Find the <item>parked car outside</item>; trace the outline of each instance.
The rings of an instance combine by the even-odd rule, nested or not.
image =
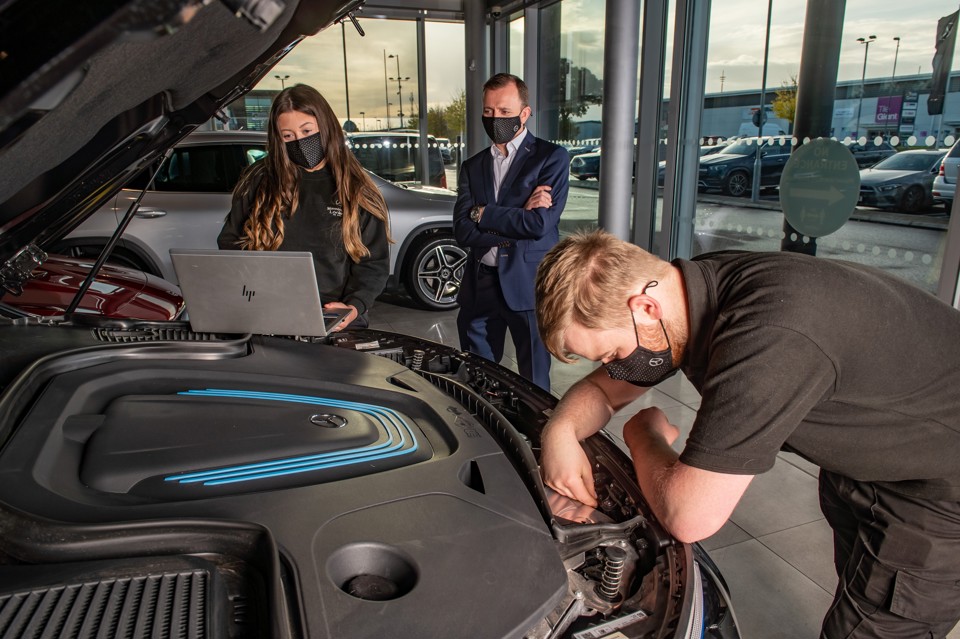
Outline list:
[[[948,214],[952,208],[956,190],[960,165],[960,140],[950,149],[942,161],[932,187],[932,194],[936,202],[943,204]]]
[[[443,188],[447,187],[446,175],[442,156],[436,140],[432,135],[428,137],[429,178],[425,183],[422,179],[420,161],[420,133],[404,131],[388,131],[386,132],[373,132],[353,133],[346,136],[348,145],[363,167],[387,181],[406,184],[415,183]]]
[[[725,141],[702,145],[699,148],[699,157],[709,156],[717,153],[733,142]],[[658,162],[658,186],[662,187],[664,185],[666,161],[662,160]]]
[[[583,145],[566,147],[571,160],[576,156],[597,151],[600,147],[596,144],[587,144]]]
[[[253,131],[197,131],[176,145],[170,158],[163,166],[112,254],[111,262],[160,276],[175,284],[177,280],[169,254],[170,248],[189,249],[217,248],[216,239],[231,205],[231,194],[242,170],[266,154],[266,133]],[[455,243],[452,232],[452,216],[455,194],[445,189],[390,183],[374,174],[372,178],[388,204],[393,240],[390,265],[391,285],[403,285],[417,303],[426,308],[441,310],[454,308],[466,252]],[[144,172],[64,239],[53,246],[53,252],[77,257],[96,258],[117,227],[125,212],[146,185],[147,176]]]
[[[493,362],[429,340],[379,330],[351,329],[319,339],[195,332],[186,321],[156,322],[102,318],[26,318],[0,307],[0,613],[6,635],[40,637],[149,637],[346,639],[467,636],[487,639],[621,637],[629,639],[734,639],[739,636],[727,586],[702,547],[672,538],[643,499],[630,459],[607,433],[598,433],[582,442],[598,499],[597,508],[559,498],[545,488],[539,471],[540,434],[556,404],[555,396]],[[56,241],[116,197],[116,192],[186,135],[255,85],[302,37],[343,20],[354,2],[308,0],[228,11],[221,3],[121,1],[89,4],[70,14],[70,38],[52,39],[44,3],[5,3],[0,10],[12,52],[27,51],[0,91],[0,262],[5,285],[15,285],[17,257]],[[35,114],[37,90],[64,85],[42,115]]]
[[[897,150],[886,141],[871,140],[862,145],[858,142],[844,143],[851,152],[860,168],[866,168],[872,166],[885,159],[896,154]]]
[[[597,146],[596,150],[578,154],[571,159],[570,166],[570,174],[580,180],[586,180],[592,178],[599,179],[600,173],[600,166],[601,148]]]
[[[900,152],[881,161],[872,167],[860,170],[860,194],[858,204],[872,207],[894,209],[907,213],[916,213],[933,204],[932,185],[946,150],[909,150]]]
[[[700,158],[698,185],[701,190],[721,190],[724,194],[736,197],[749,196],[751,191],[755,160],[758,149],[761,155],[761,171],[760,184],[761,188],[777,186],[791,151],[792,145],[791,139],[786,137],[770,137],[760,138],[753,137],[739,139],[717,152]]]
[[[449,138],[436,138],[436,142],[444,165],[449,165],[454,163],[451,144]]]

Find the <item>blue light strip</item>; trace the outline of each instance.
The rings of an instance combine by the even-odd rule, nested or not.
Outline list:
[[[164,481],[174,481],[182,484],[195,483],[212,486],[300,473],[380,460],[413,453],[418,450],[418,443],[412,430],[401,415],[391,409],[349,401],[301,395],[222,389],[180,391],[179,395],[195,397],[227,397],[287,402],[348,409],[367,414],[377,421],[387,437],[387,441],[351,450],[300,456],[285,459],[260,462],[168,476]]]

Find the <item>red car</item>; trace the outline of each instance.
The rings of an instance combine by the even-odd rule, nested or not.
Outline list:
[[[108,264],[103,267],[81,301],[76,312],[108,317],[157,321],[168,321],[178,318],[184,309],[184,302],[178,287],[162,279],[145,273]],[[24,283],[21,294],[5,293],[0,302],[34,316],[63,316],[93,265],[91,260],[50,255],[44,263],[33,271],[31,278]]]

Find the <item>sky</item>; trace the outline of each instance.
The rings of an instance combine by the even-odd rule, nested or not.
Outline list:
[[[402,91],[404,115],[410,115],[410,92],[414,97],[413,111],[417,111],[416,80],[418,76],[415,22],[366,18],[361,13],[358,18],[367,35],[361,38],[352,25],[335,25],[301,43],[262,81],[258,88],[279,89],[282,82],[273,76],[289,76],[283,83],[304,82],[321,90],[342,120],[347,117],[347,84],[350,118],[371,130],[388,124],[397,127],[398,89]],[[937,20],[960,7],[954,0],[912,0],[903,3],[886,0],[847,0],[837,81],[859,80],[864,70],[867,78],[890,78],[896,72],[897,77],[931,72]],[[758,89],[761,85],[768,0],[712,0],[706,83],[707,94]],[[544,11],[560,21],[561,39],[557,45],[562,55],[602,75],[604,5],[601,0],[565,0]],[[464,32],[462,24],[426,23],[426,66],[428,106],[441,106],[449,103],[464,87]],[[798,74],[806,4],[794,0],[773,0],[767,76],[767,91],[778,88]],[[583,119],[599,118],[600,107],[592,107]],[[952,68],[960,72],[960,48],[958,44]],[[867,49],[856,39],[877,36]],[[347,57],[347,83],[344,82],[344,49]],[[670,57],[668,52],[667,80],[669,84]],[[668,33],[668,48],[673,43]]]

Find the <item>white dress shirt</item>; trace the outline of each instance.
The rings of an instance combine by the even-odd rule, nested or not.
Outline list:
[[[500,187],[504,178],[508,172],[518,149],[527,134],[525,126],[518,135],[505,145],[507,152],[506,154],[502,153],[496,144],[491,145],[490,150],[493,160],[494,198],[498,200]],[[498,247],[492,247],[481,257],[481,262],[486,265],[496,267],[497,261]]]

